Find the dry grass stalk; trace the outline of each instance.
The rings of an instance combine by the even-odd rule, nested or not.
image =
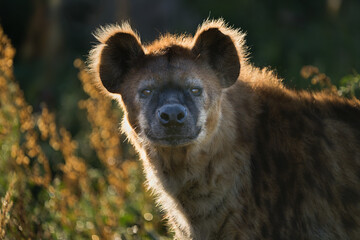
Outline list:
[[[6,232],[6,227],[10,219],[10,212],[13,205],[12,197],[15,190],[14,186],[17,180],[17,178],[15,174],[11,175],[11,181],[10,183],[7,191],[4,198],[2,198],[2,200],[0,212],[0,239],[4,239]]]

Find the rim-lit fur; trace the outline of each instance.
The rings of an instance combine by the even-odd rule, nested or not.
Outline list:
[[[99,89],[103,89],[99,74],[100,56],[109,38],[120,31],[133,35],[145,55],[162,56],[168,47],[176,45],[185,50],[192,49],[198,38],[203,32],[211,28],[215,28],[225,35],[230,37],[236,47],[241,67],[238,81],[230,87],[220,90],[220,86],[211,80],[203,80],[208,87],[214,89],[215,101],[202,109],[204,130],[197,140],[189,145],[178,147],[162,147],[154,144],[146,138],[140,128],[145,121],[140,112],[134,120],[129,120],[137,107],[136,96],[131,100],[135,105],[129,107],[116,92],[112,94],[120,103],[125,115],[122,125],[122,129],[138,152],[142,161],[148,187],[156,196],[157,201],[165,212],[170,226],[178,239],[358,239],[360,234],[360,103],[356,99],[348,100],[335,96],[328,96],[323,93],[296,92],[284,88],[280,80],[270,70],[256,68],[248,62],[243,33],[226,25],[222,20],[204,21],[193,37],[189,35],[164,35],[150,45],[141,45],[140,37],[132,30],[128,23],[102,28],[95,34],[100,43],[90,52],[89,66],[98,81]],[[138,68],[136,73],[132,73],[133,79],[139,79],[146,75],[146,71]],[[127,92],[133,92],[138,80],[126,84]],[[198,70],[201,77],[212,71],[204,65],[204,69]],[[196,68],[188,66],[189,72]],[[129,94],[124,97],[132,98]]]

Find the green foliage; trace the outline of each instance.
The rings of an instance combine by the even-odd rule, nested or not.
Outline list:
[[[355,97],[360,98],[360,74],[359,74],[355,72],[354,74],[347,75],[342,78],[341,79],[339,85],[340,85],[339,90],[339,95],[349,97]]]
[[[318,90],[322,90],[330,94],[337,94],[337,95],[349,98],[360,98],[360,75],[355,72],[346,76],[342,77],[339,83],[339,87],[333,84],[330,78],[325,74],[320,72],[318,68],[314,66],[308,65],[301,68],[300,74],[303,78],[307,79],[311,79],[311,84]]]

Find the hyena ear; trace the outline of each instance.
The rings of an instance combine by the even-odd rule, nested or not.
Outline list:
[[[192,49],[193,53],[200,58],[205,60],[215,71],[220,81],[221,86],[225,88],[229,87],[236,82],[240,72],[240,62],[236,47],[231,37],[222,33],[218,28],[210,28],[203,31],[199,34],[196,34],[197,36],[195,43]]]
[[[122,32],[117,32],[111,36],[104,42],[104,46],[101,51],[100,55],[100,59],[98,69],[100,78],[103,85],[109,92],[114,93],[118,93],[121,84],[125,76],[133,66],[135,61],[144,54],[141,44],[137,38],[130,33]]]

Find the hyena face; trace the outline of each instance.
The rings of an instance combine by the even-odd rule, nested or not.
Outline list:
[[[206,111],[203,104],[207,94],[202,82],[199,78],[187,74],[188,69],[181,67],[181,65],[176,66],[171,63],[166,63],[165,69],[158,71],[147,79],[140,82],[137,89],[137,100],[139,104],[139,118],[140,128],[145,136],[153,143],[163,145],[181,145],[189,143],[198,138],[205,120],[201,118]]]
[[[141,139],[162,146],[184,146],[199,141],[216,129],[216,125],[221,114],[219,114],[222,89],[230,86],[236,81],[239,74],[240,66],[238,54],[232,39],[216,28],[211,28],[203,30],[192,39],[193,43],[185,45],[172,42],[169,38],[167,43],[158,47],[156,42],[147,47],[141,45],[138,37],[131,31],[125,31],[124,27],[116,32],[111,32],[106,38],[100,48],[95,49],[98,53],[94,54],[100,61],[97,66],[101,82],[109,92],[121,95],[126,120]],[[162,38],[161,42],[167,42]]]

